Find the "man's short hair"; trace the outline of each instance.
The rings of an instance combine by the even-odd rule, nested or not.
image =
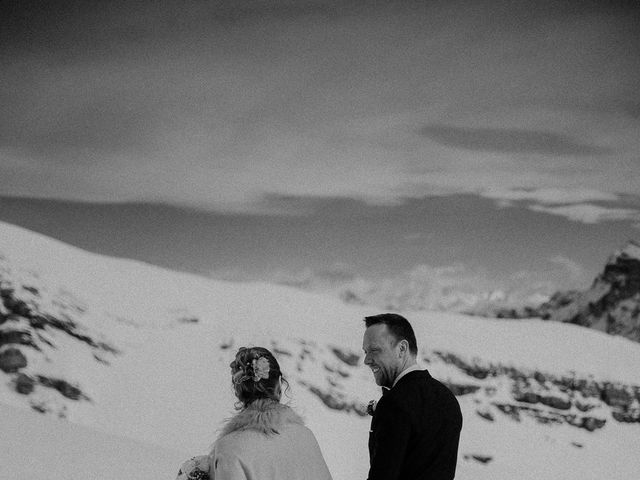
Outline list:
[[[408,320],[399,314],[388,313],[371,316],[364,317],[365,324],[367,328],[373,325],[380,324],[386,325],[391,334],[395,337],[397,341],[407,340],[409,346],[409,350],[413,355],[417,355],[417,343],[414,331]]]

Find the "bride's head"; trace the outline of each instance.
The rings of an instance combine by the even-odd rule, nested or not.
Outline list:
[[[260,399],[270,399],[279,402],[282,392],[282,383],[287,383],[282,376],[279,364],[273,355],[268,349],[260,347],[241,347],[236,354],[234,361],[230,365],[234,392],[239,401],[238,408],[245,408],[254,401]]]

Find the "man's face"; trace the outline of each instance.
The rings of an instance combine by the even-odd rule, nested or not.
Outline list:
[[[390,388],[397,377],[401,372],[403,363],[400,344],[388,330],[387,324],[376,324],[369,327],[365,330],[363,341],[363,350],[365,354],[364,363],[371,368],[376,382],[378,385]]]

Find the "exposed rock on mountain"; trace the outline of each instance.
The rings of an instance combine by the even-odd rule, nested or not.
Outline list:
[[[547,301],[536,307],[528,306],[520,308],[496,308],[491,311],[483,312],[483,315],[499,318],[526,318],[539,317],[544,319],[575,324],[602,331],[609,334],[622,336],[640,343],[640,244],[630,241],[624,248],[610,256],[602,273],[598,275],[589,289],[585,291],[570,290],[557,292]]]
[[[26,367],[27,363],[27,359],[21,351],[16,348],[8,347],[0,352],[0,369],[7,373],[11,373],[16,372],[22,368]],[[0,342],[4,343],[4,339]]]
[[[478,392],[478,403],[486,406],[475,413],[492,422],[491,407],[518,421],[522,415],[529,415],[541,423],[562,423],[592,431],[605,425],[606,419],[601,413],[610,409],[612,418],[621,422],[640,422],[640,386],[617,384],[569,375],[561,376],[538,371],[527,371],[509,366],[478,361],[468,362],[453,353],[434,351],[436,359],[455,366],[472,379],[477,379],[475,388],[459,390],[460,385],[453,384],[448,386],[458,395]],[[497,390],[506,388],[510,391],[511,400],[507,401],[495,399]],[[596,414],[586,412],[601,412]]]
[[[40,282],[38,276],[32,273],[17,270],[0,257],[0,369],[12,377],[11,384],[16,392],[23,395],[30,395],[38,388],[57,392],[61,396],[74,401],[90,400],[77,383],[39,372],[37,366],[32,365],[33,360],[37,363],[51,363],[48,353],[58,349],[59,334],[70,337],[93,350],[114,354],[118,351],[98,335],[81,326],[74,318],[83,315],[84,307],[69,295],[61,292],[51,293]],[[42,399],[30,401],[32,408],[47,413],[56,402],[48,402]],[[64,416],[64,407],[57,410],[59,415]]]
[[[424,363],[437,370],[447,366],[454,368],[456,380],[443,380],[457,397],[470,396],[478,407],[476,413],[485,420],[492,421],[500,414],[520,423],[524,416],[532,418],[540,424],[563,424],[592,432],[604,427],[609,419],[626,423],[640,423],[640,386],[600,381],[574,374],[559,375],[541,371],[520,369],[510,366],[477,360],[469,361],[451,352],[434,351],[422,358]],[[302,345],[291,349],[300,348],[299,358],[304,359],[299,369],[302,374],[310,365],[304,360],[308,358],[325,359],[322,364],[326,374],[326,384],[322,385],[302,380],[297,381],[323,402],[330,409],[366,416],[366,409],[362,401],[350,395],[345,383],[355,375],[356,365],[350,366],[339,363],[330,363],[328,352],[316,346]]]
[[[583,292],[570,291],[558,293],[540,307],[538,313],[541,318],[571,323],[596,329],[614,335],[620,335],[640,343],[640,244],[630,241],[625,247],[611,256],[608,260],[603,272],[597,277],[590,288]]]

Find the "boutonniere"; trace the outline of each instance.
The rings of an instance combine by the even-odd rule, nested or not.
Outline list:
[[[376,401],[378,400],[372,400],[368,402],[366,409],[366,411],[369,415],[373,416],[378,402]]]
[[[378,401],[376,400],[372,400],[370,401],[369,401],[366,407],[366,411],[369,415],[373,416],[377,406]],[[390,388],[388,387],[383,386],[382,389],[382,396],[386,395],[390,390]]]

